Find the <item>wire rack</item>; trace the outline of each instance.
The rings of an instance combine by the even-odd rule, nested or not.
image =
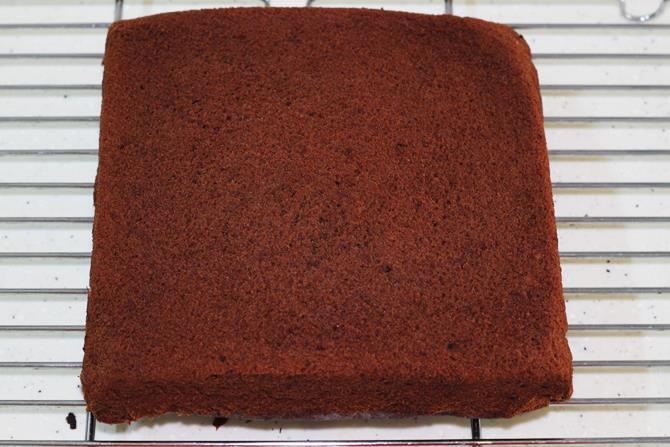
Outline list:
[[[555,1],[503,0],[310,0],[308,6],[347,6],[475,16],[511,24],[529,41],[541,79],[558,225],[571,348],[575,359],[575,397],[569,401],[509,420],[468,420],[446,416],[397,421],[314,422],[310,423],[230,421],[216,431],[210,418],[169,416],[122,426],[98,424],[85,409],[79,384],[91,239],[93,181],[96,167],[102,54],[107,26],[114,20],[174,10],[232,6],[305,6],[302,0],[202,0],[85,0],[3,0],[0,4],[0,445],[203,444],[399,445],[670,444],[670,16],[660,13],[667,0],[629,4],[616,0]]]

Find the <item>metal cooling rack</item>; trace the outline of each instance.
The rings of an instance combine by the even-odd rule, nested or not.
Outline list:
[[[670,13],[660,14],[668,0],[644,2],[605,0],[565,1],[493,0],[310,0],[308,5],[367,7],[476,16],[511,24],[530,42],[542,84],[569,323],[569,340],[575,359],[575,396],[570,401],[510,420],[467,420],[450,417],[420,418],[416,420],[287,423],[232,421],[215,431],[211,418],[170,416],[123,426],[99,424],[86,412],[79,387],[92,216],[92,189],[96,166],[102,53],[106,29],[111,21],[171,10],[224,6],[271,6],[262,0],[61,0],[3,0],[0,4],[0,445],[164,445],[178,443],[206,445],[260,444],[287,445],[431,445],[670,444]],[[271,0],[272,6],[303,6],[302,0]],[[78,420],[74,429],[65,421],[69,412]]]

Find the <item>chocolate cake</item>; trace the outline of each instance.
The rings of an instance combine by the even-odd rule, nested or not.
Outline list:
[[[105,55],[99,165],[96,182],[93,250],[82,383],[89,410],[102,422],[116,423],[169,412],[251,418],[301,418],[401,417],[444,413],[472,417],[509,417],[571,396],[571,357],[565,337],[566,322],[538,79],[525,41],[510,28],[474,19],[365,10],[251,8],[172,13],[116,23],[109,30]]]

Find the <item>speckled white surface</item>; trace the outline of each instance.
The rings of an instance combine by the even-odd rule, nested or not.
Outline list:
[[[420,418],[416,420],[290,423],[231,421],[216,431],[210,418],[172,416],[128,425],[98,425],[96,440],[187,440],[449,439],[470,437],[469,420],[448,417]],[[670,436],[670,405],[629,406],[557,406],[506,421],[482,420],[483,438],[643,436]],[[454,13],[513,23],[622,23],[615,0],[554,1],[507,0],[455,0]],[[535,52],[609,52],[670,53],[670,29],[648,30],[633,29],[535,30],[522,31]],[[670,84],[670,59],[550,60],[536,61],[542,84]],[[669,91],[545,91],[543,97],[546,116],[670,116]],[[619,123],[565,124],[547,123],[547,138],[551,149],[670,149],[669,123],[641,124]],[[596,191],[556,190],[555,199],[557,216],[670,216],[670,189]],[[552,181],[632,182],[637,181],[670,182],[670,157],[551,157]],[[564,260],[563,273],[565,287],[670,286],[670,259]],[[670,251],[670,224],[586,226],[563,225],[558,228],[561,251]],[[629,294],[624,296],[570,295],[566,300],[570,323],[670,323],[670,294],[648,295]],[[0,405],[0,440],[25,439],[84,440],[84,408],[12,407]],[[576,369],[574,397],[670,397],[670,368],[638,369]],[[569,339],[576,360],[670,360],[670,332],[633,332],[597,334],[571,333]],[[113,0],[6,0],[0,3],[0,23],[33,22],[110,22],[113,16]],[[100,105],[100,91],[42,90],[14,91],[0,90],[0,116],[97,115]],[[0,156],[0,182],[93,182],[97,159],[89,156]],[[102,72],[99,60],[0,59],[0,84],[99,84]],[[0,122],[0,149],[45,149],[96,148],[98,132],[96,123],[14,124]],[[84,324],[85,296],[0,295],[0,325]],[[87,287],[88,260],[0,259],[0,288]],[[90,251],[90,224],[17,225],[0,223],[0,252],[42,251]],[[0,30],[0,53],[73,52],[102,53],[105,29]],[[0,190],[0,216],[92,216],[91,190]],[[0,399],[81,399],[77,370],[24,370],[0,368]],[[0,332],[0,361],[81,361],[82,333],[65,334]],[[260,5],[260,1],[125,0],[124,18],[161,12],[202,7]],[[400,1],[396,0],[316,0],[315,6],[370,7],[440,14],[445,10],[443,2],[432,0]],[[658,1],[634,1],[638,13],[653,8]],[[64,420],[69,410],[77,415],[78,427],[72,431]],[[301,6],[298,0],[276,0],[274,6]],[[670,24],[670,10],[655,23]]]

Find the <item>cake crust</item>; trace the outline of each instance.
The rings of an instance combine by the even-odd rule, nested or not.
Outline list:
[[[448,413],[470,417],[508,417],[570,397],[572,373],[546,146],[537,76],[526,43],[511,28],[474,19],[364,10],[328,9],[238,8],[165,14],[115,23],[109,30],[105,54],[99,164],[96,181],[93,249],[82,383],[88,407],[101,422],[119,423],[170,412],[252,418],[399,417]]]

